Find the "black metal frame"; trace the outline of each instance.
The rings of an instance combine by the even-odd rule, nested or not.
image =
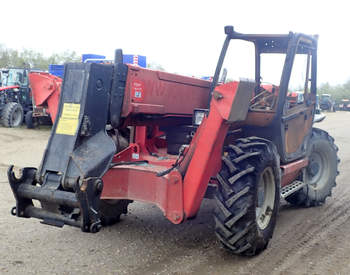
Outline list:
[[[225,26],[225,32],[226,36],[219,58],[211,86],[211,95],[217,85],[219,77],[229,44],[232,39],[238,39],[252,42],[255,46],[255,77],[256,87],[259,88],[261,84],[260,70],[261,62],[261,54],[266,53],[277,53],[286,54],[285,61],[280,81],[278,103],[275,117],[270,125],[268,130],[255,127],[248,132],[260,133],[270,139],[274,141],[280,152],[282,162],[288,162],[302,157],[305,152],[305,148],[304,143],[297,152],[290,154],[286,154],[284,141],[285,125],[283,121],[283,111],[286,98],[295,55],[298,54],[309,54],[312,56],[311,67],[311,86],[310,91],[314,96],[316,101],[317,65],[317,44],[318,36],[312,36],[299,33],[279,34],[244,34],[235,32],[233,26]],[[270,136],[266,136],[266,132],[270,132]],[[307,142],[306,138],[303,143]]]
[[[39,169],[29,168],[24,168],[22,177],[16,178],[13,172],[13,166],[8,171],[8,179],[16,200],[16,206],[11,213],[20,217],[33,217],[42,219],[44,223],[57,226],[62,226],[66,224],[80,227],[85,232],[97,232],[101,227],[101,222],[98,214],[100,197],[103,187],[102,176],[109,168],[116,149],[114,142],[106,133],[105,128],[108,120],[110,97],[114,65],[105,65],[89,63],[66,64],[60,99],[59,108],[57,115],[58,119],[54,123],[48,143]],[[67,132],[60,132],[60,122],[71,130]],[[42,204],[42,208],[34,206],[32,199],[39,200]],[[73,108],[74,105],[76,114],[69,113],[69,108]],[[65,106],[67,106],[66,115],[64,115]]]
[[[123,103],[125,93],[125,89],[126,81],[128,70],[128,66],[123,63],[123,54],[121,49],[117,49],[115,52],[114,65],[113,80],[111,92],[110,108],[109,115],[110,124],[111,124],[113,128],[117,128],[120,124],[121,120],[121,114]]]

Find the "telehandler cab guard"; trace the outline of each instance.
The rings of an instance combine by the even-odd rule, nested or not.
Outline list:
[[[312,206],[323,203],[335,185],[338,164],[337,149],[332,139],[325,131],[312,128],[316,98],[317,37],[296,33],[284,35],[239,34],[229,25],[225,29],[226,37],[212,82],[123,64],[121,50],[116,51],[114,64],[92,64],[76,63],[66,64],[58,112],[41,164],[39,168],[23,168],[21,176],[16,177],[11,166],[8,171],[9,182],[16,200],[16,205],[12,210],[12,214],[21,217],[42,219],[44,223],[61,227],[65,224],[79,227],[86,232],[98,232],[102,225],[109,225],[118,221],[121,215],[127,213],[128,204],[135,200],[156,204],[173,224],[179,224],[196,216],[204,198],[214,198],[216,204],[214,214],[216,235],[225,246],[237,254],[254,255],[265,249],[272,236],[281,197],[296,205]],[[217,83],[230,41],[237,39],[251,42],[255,47],[255,81],[243,80]],[[303,102],[294,105],[288,101],[289,82],[294,59],[298,55],[305,55],[307,59]],[[285,54],[283,70],[279,86],[262,84],[260,74],[261,54]],[[32,201],[40,201],[40,206]]]

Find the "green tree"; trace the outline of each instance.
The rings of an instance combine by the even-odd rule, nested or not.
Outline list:
[[[67,50],[60,53],[55,53],[47,57],[41,53],[30,49],[25,49],[20,51],[13,49],[7,48],[3,45],[0,45],[0,68],[13,67],[24,67],[35,68],[43,70],[48,70],[49,64],[63,64],[67,62],[77,62],[81,60],[77,53],[73,51]]]
[[[155,62],[150,62],[147,64],[147,68],[154,70],[163,71],[165,71],[165,69],[159,64]]]

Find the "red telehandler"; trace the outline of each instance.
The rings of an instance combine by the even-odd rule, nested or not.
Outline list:
[[[43,123],[47,123],[47,121],[54,123],[56,116],[59,103],[59,100],[62,82],[61,78],[46,72],[29,72],[29,80],[32,94],[33,110],[28,112],[25,116],[25,121],[27,128],[35,128],[35,126]]]
[[[149,202],[158,206],[172,223],[179,224],[196,216],[204,198],[214,198],[216,206],[213,214],[216,236],[229,249],[237,254],[254,255],[266,248],[274,230],[281,197],[293,204],[303,206],[321,205],[331,193],[338,171],[337,148],[332,137],[325,131],[313,127],[316,99],[317,37],[298,33],[282,35],[243,34],[235,31],[231,25],[225,28],[226,37],[212,82],[123,64],[121,50],[116,51],[114,64],[90,64],[76,63],[66,65],[57,117],[39,169],[24,167],[20,176],[16,176],[11,165],[8,171],[8,177],[16,202],[11,214],[21,217],[42,219],[43,223],[61,227],[65,224],[78,227],[85,232],[98,232],[103,225],[109,225],[118,221],[121,215],[127,213],[128,204],[137,201]],[[243,40],[252,44],[255,49],[255,80],[218,81],[229,44],[235,40]],[[305,70],[304,100],[298,104],[289,104],[287,96],[294,59],[298,56],[306,57]],[[263,61],[262,56],[278,54],[285,57],[279,86],[262,84],[260,70]],[[40,200],[40,206],[34,205],[33,200]]]

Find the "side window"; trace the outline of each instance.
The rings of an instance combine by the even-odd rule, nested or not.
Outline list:
[[[294,60],[289,83],[288,89],[287,100],[288,98],[287,106],[289,109],[304,103],[308,98],[310,91],[310,83],[309,79],[310,75],[311,54],[296,54]]]
[[[223,65],[219,79],[219,83],[225,83],[233,81],[238,81],[242,78],[253,80],[255,79],[255,47],[253,43],[248,41],[238,40],[232,39],[227,51]]]
[[[279,87],[281,76],[283,69],[286,54],[270,53],[261,53],[260,56],[260,87],[256,87],[255,91],[255,95],[251,101],[250,110],[253,111],[276,111],[277,102],[279,91]]]

